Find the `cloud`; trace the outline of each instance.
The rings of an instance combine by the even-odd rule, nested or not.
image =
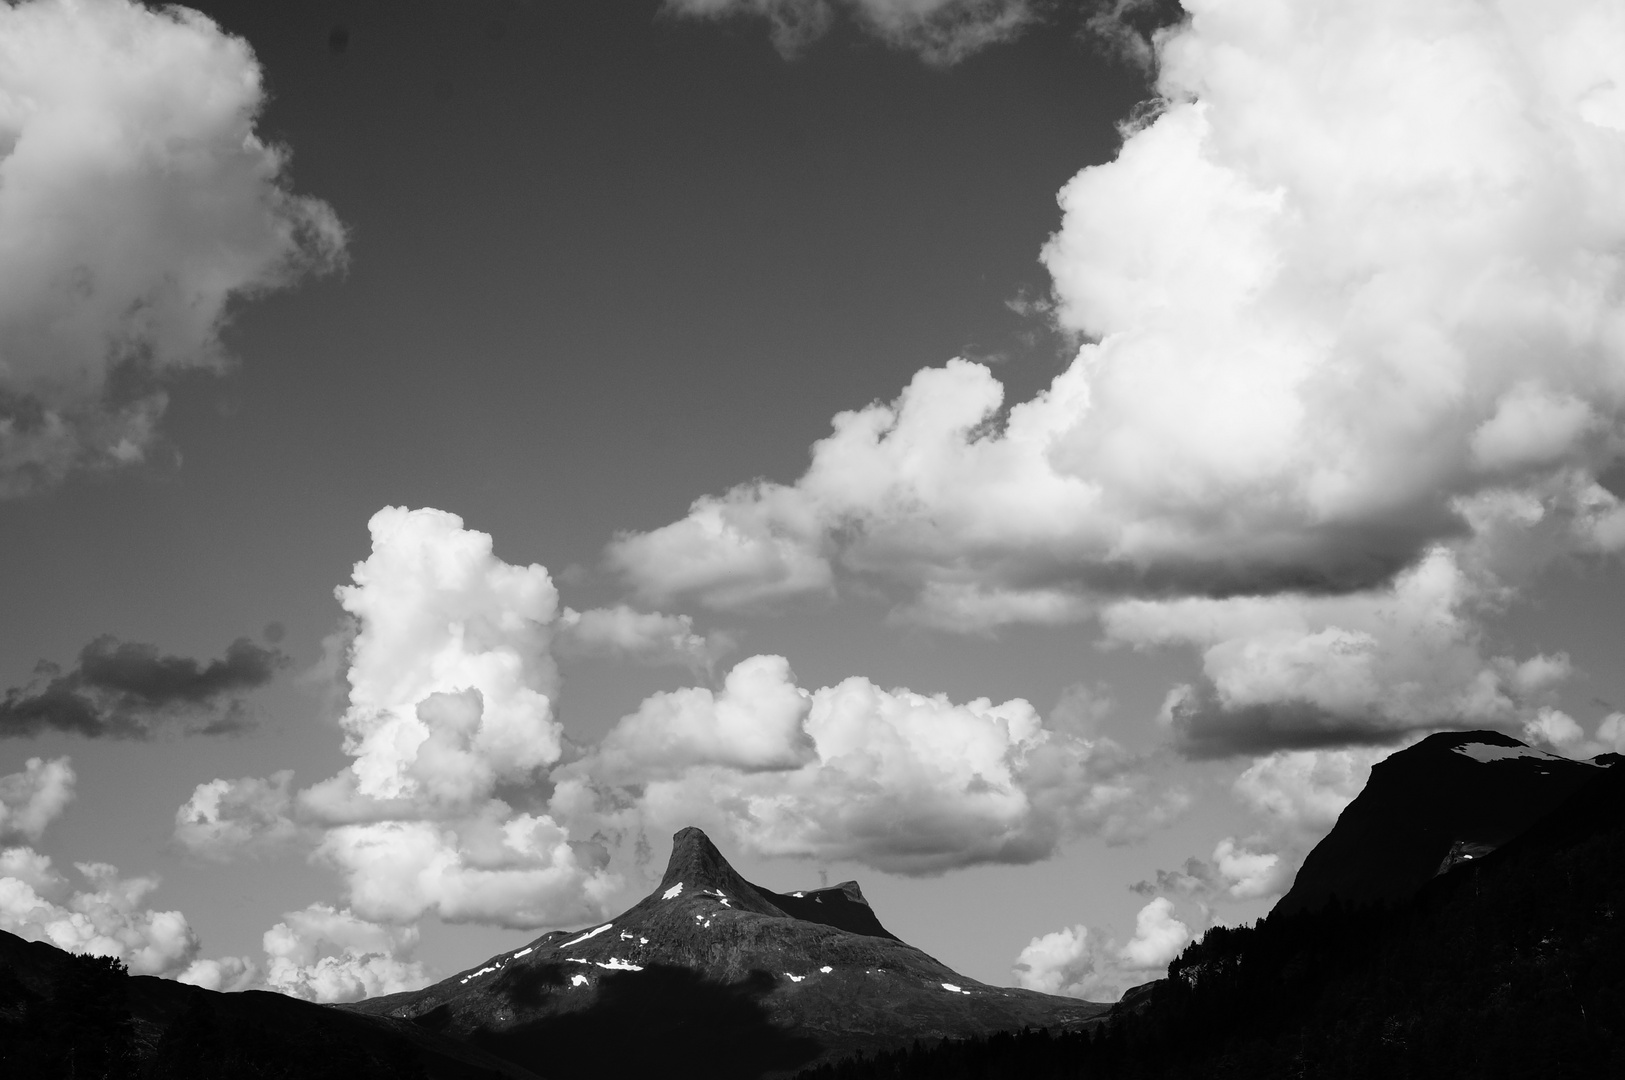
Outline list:
[[[718,657],[733,647],[732,639],[721,633],[702,635],[696,632],[691,616],[639,611],[624,604],[578,612],[566,607],[557,620],[557,650],[562,654],[629,659],[648,664],[677,664],[698,671],[709,671]]]
[[[781,656],[755,656],[736,664],[720,691],[692,688],[654,695],[616,725],[589,756],[554,771],[553,812],[560,820],[604,823],[627,832],[702,823],[758,855],[855,860],[888,872],[928,874],[975,863],[1025,863],[1049,857],[1065,838],[1088,831],[1121,840],[1157,827],[1184,808],[1184,795],[1176,789],[1151,793],[1147,766],[1104,738],[1091,739],[1046,728],[1031,705],[1019,698],[996,706],[985,698],[961,703],[904,689],[886,690],[859,676],[816,690],[801,689]]]
[[[1107,640],[1143,648],[1183,643],[1200,649],[1204,682],[1174,688],[1163,706],[1162,719],[1188,754],[1203,756],[1366,743],[1392,744],[1410,733],[1454,727],[1515,729],[1534,716],[1543,696],[1568,673],[1567,657],[1538,655],[1525,660],[1489,655],[1479,620],[1499,587],[1493,578],[1476,572],[1456,549],[1437,547],[1385,588],[1333,597],[1288,593],[1269,596],[1118,601],[1102,613]]]
[[[551,651],[560,624],[556,591],[544,566],[512,566],[494,555],[490,535],[464,528],[460,517],[437,510],[390,507],[371,518],[372,552],[335,593],[355,625],[346,650],[348,701],[341,720],[350,767],[290,797],[291,774],[202,784],[177,812],[175,839],[181,847],[219,858],[292,839],[308,828],[315,858],[338,871],[356,918],[403,925],[430,914],[446,920],[531,928],[596,916],[619,886],[599,845],[574,839],[548,816],[508,800],[540,801],[538,787],[562,754],[561,727],[553,711],[559,677]],[[696,637],[689,622],[610,609],[565,620],[567,631],[618,648],[676,651]],[[337,979],[356,965],[334,961],[320,979]]]
[[[263,946],[269,962],[264,984],[270,989],[304,999],[324,1003],[341,1002],[420,988],[431,981],[420,963],[410,958],[418,942],[417,929],[381,926],[325,904],[313,904],[305,909],[284,914],[283,920],[264,934]]]
[[[185,970],[195,958],[199,944],[184,915],[177,911],[154,911],[141,906],[159,884],[156,876],[121,877],[116,867],[103,863],[74,863],[89,887],[77,890],[53,867],[50,858],[25,847],[0,850],[0,928],[27,939],[46,941],[64,950],[119,957],[136,974],[173,976]]]
[[[231,301],[286,285],[308,270],[325,271],[343,260],[344,230],[327,204],[290,193],[286,180],[288,152],[258,138],[254,125],[265,97],[259,67],[246,41],[227,35],[201,14],[179,7],[158,11],[127,0],[35,0],[0,6],[0,308],[0,496],[14,496],[55,483],[74,469],[125,466],[149,455],[165,405],[164,381],[179,371],[223,369],[226,359],[218,336]]]
[[[154,645],[120,641],[106,634],[82,648],[78,665],[65,673],[55,664],[41,662],[30,686],[8,690],[0,703],[0,737],[30,737],[48,728],[88,737],[148,739],[164,731],[213,734],[239,731],[249,723],[243,712],[242,696],[270,681],[288,660],[279,650],[264,648],[243,637],[231,643],[223,658],[203,664],[193,659],[161,654]]]
[[[50,760],[34,757],[27,760],[24,771],[0,777],[0,843],[21,840],[37,842],[48,824],[60,815],[75,796],[76,777],[67,756]]]
[[[1021,952],[1011,970],[1017,986],[1042,992],[1099,1001],[1116,1001],[1128,987],[1160,977],[1168,965],[1192,939],[1191,929],[1173,915],[1173,904],[1164,897],[1154,898],[1137,913],[1135,934],[1122,945],[1081,924],[1033,938]]]
[[[292,770],[282,770],[267,778],[218,779],[198,785],[190,799],[176,811],[173,838],[178,845],[192,854],[219,861],[277,849],[298,837],[299,828],[290,815],[293,807]]]
[[[1137,913],[1135,934],[1119,951],[1119,957],[1130,969],[1144,971],[1164,969],[1192,939],[1190,928],[1173,916],[1173,904],[1167,898],[1157,897]]]
[[[176,981],[218,992],[235,992],[263,987],[263,971],[259,964],[246,957],[225,957],[216,959],[199,959],[192,962],[185,971],[175,977]]]
[[[1162,870],[1129,888],[1142,896],[1173,895],[1196,905],[1204,921],[1213,922],[1216,905],[1279,896],[1289,888],[1304,857],[1332,828],[1340,814],[1365,786],[1374,765],[1396,751],[1397,747],[1357,747],[1277,752],[1255,758],[1232,784],[1232,794],[1258,818],[1260,829],[1245,838],[1223,837],[1208,858],[1190,858],[1177,870]],[[1421,736],[1404,739],[1407,744]]]
[[[742,16],[766,18],[774,45],[789,58],[827,32],[835,20],[837,10],[843,10],[864,29],[894,47],[914,52],[930,65],[949,66],[990,45],[1013,39],[1039,18],[1047,0],[666,0],[664,10],[677,15],[712,19]]]
[[[895,399],[840,413],[794,484],[760,480],[696,501],[682,521],[616,538],[607,559],[643,597],[727,610],[859,587],[893,594],[902,616],[978,632],[1012,619],[1057,622],[1119,599],[1162,600],[1381,593],[1478,529],[1483,501],[1533,501],[1550,557],[1625,545],[1625,508],[1595,480],[1625,449],[1625,139],[1625,24],[1606,0],[1551,6],[1520,0],[1439,10],[1398,1],[1313,0],[1284,9],[1264,3],[1193,4],[1190,19],[1157,35],[1158,102],[1128,123],[1116,159],[1081,171],[1061,190],[1061,225],[1044,249],[1059,326],[1086,339],[1072,365],[1032,399],[1011,403],[987,366],[958,360],[918,372]],[[1363,639],[1306,641],[1343,677]]]

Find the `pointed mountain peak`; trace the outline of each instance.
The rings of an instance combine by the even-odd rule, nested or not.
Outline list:
[[[711,892],[725,895],[737,902],[742,909],[781,916],[785,913],[773,904],[771,898],[740,876],[701,829],[689,826],[674,834],[672,853],[665,873],[654,895],[670,900],[685,895],[692,896]]]

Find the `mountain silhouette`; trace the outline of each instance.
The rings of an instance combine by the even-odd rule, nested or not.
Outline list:
[[[1271,912],[1284,915],[1324,907],[1335,896],[1344,906],[1395,902],[1411,895],[1435,875],[1488,854],[1522,832],[1597,775],[1611,757],[1592,763],[1567,759],[1543,752],[1494,730],[1434,734],[1376,764],[1364,789],[1343,811],[1332,830],[1307,856],[1290,889]]]
[[[906,1046],[917,1039],[959,1038],[1024,1027],[1077,1028],[1105,1014],[1108,1006],[979,982],[959,974],[885,930],[855,882],[782,894],[744,880],[699,828],[677,832],[668,868],[653,892],[616,918],[573,932],[552,932],[425,989],[356,1002],[345,1009],[414,1023],[441,1035],[465,1041],[547,1077],[650,1074],[726,1078],[789,1075],[801,1067],[860,1051]]]

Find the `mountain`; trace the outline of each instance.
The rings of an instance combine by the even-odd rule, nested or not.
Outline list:
[[[59,1077],[116,1077],[125,1080],[271,1080],[536,1080],[534,1073],[406,1022],[339,1010],[268,992],[218,993],[164,979],[127,975],[122,965],[106,958],[73,954],[0,931],[0,1076],[48,1080]]]
[[[464,1041],[552,1079],[585,1075],[739,1078],[790,1074],[800,1067],[853,1053],[1029,1026],[1078,1029],[1107,1012],[1108,1006],[978,982],[954,971],[884,929],[855,882],[782,894],[743,880],[699,828],[676,833],[670,862],[660,884],[645,899],[609,921],[574,932],[553,932],[423,990],[372,999],[344,1007],[357,1013],[410,1021],[430,1031]]]
[[[1369,1076],[1405,1080],[1578,1080],[1625,1075],[1625,845],[1625,771],[1612,754],[1578,775],[1584,780],[1558,805],[1493,850],[1427,878],[1413,893],[1386,905],[1347,906],[1333,901],[1287,913],[1273,912],[1256,926],[1214,927],[1175,959],[1167,978],[1137,989],[1107,1020],[1082,1031],[1016,1033],[887,1053],[808,1071],[804,1080],[966,1080],[1078,1078],[1093,1080],[1363,1080]],[[1442,745],[1480,765],[1537,758],[1500,756],[1474,747],[1516,751],[1506,740],[1451,737]],[[1523,770],[1488,772],[1505,780],[1508,800],[1532,778]],[[1412,755],[1453,771],[1452,759],[1425,751]]]
[[[1614,756],[1608,755],[1597,764],[1570,760],[1537,750],[1496,731],[1436,733],[1376,764],[1364,789],[1340,816],[1333,829],[1307,856],[1290,890],[1271,912],[1283,915],[1321,908],[1335,896],[1345,905],[1391,902],[1410,896],[1434,876],[1464,862],[1481,858],[1528,828],[1596,775]]]

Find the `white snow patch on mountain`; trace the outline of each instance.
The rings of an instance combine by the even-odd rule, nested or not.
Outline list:
[[[641,971],[644,967],[612,956],[608,962],[597,962],[596,966],[606,969],[614,970]]]
[[[667,900],[674,899],[681,895],[684,886],[682,882],[679,882],[667,890],[662,895],[662,899]]]
[[[1455,752],[1469,757],[1479,762],[1488,762],[1497,760],[1521,758],[1533,758],[1552,761],[1566,761],[1567,759],[1534,748],[1522,746],[1512,747],[1483,743],[1469,743],[1453,748]]]
[[[831,966],[825,965],[820,968],[821,972],[826,974],[830,973],[834,970]]]
[[[532,952],[534,947],[527,946],[527,947],[512,954],[512,959],[518,959]]]
[[[567,947],[588,939],[611,928],[612,923],[607,923],[584,933],[570,941],[564,943],[560,948]]]
[[[800,976],[785,971],[785,976],[795,983],[798,983],[805,980],[806,976]]]
[[[572,976],[571,983],[572,987],[578,987],[587,984],[589,980],[585,975],[577,974]]]

